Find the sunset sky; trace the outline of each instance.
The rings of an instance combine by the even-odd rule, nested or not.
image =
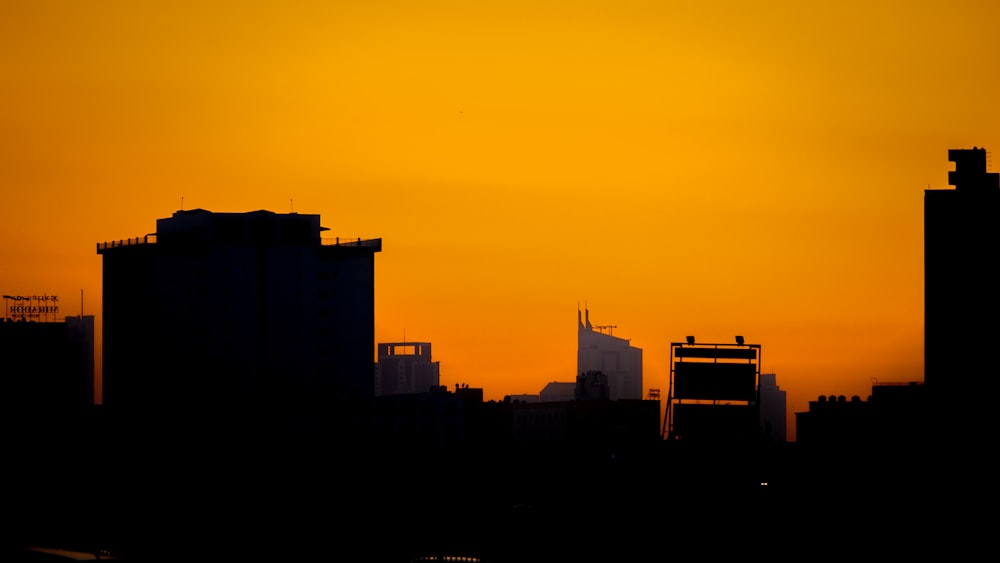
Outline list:
[[[483,387],[486,400],[540,391],[547,383],[575,378],[577,309],[589,308],[591,320],[644,350],[644,389],[668,387],[670,344],[692,335],[705,342],[731,342],[737,334],[762,347],[762,366],[787,393],[790,439],[795,415],[821,394],[868,397],[873,381],[923,381],[923,190],[947,187],[948,148],[1000,147],[1000,3],[993,1],[688,2],[507,0],[499,2],[282,1],[59,2],[0,1],[0,177],[5,213],[0,225],[0,292],[60,295],[65,314],[92,314],[101,320],[101,262],[95,243],[152,233],[156,222],[181,208],[231,212],[259,210],[320,214],[330,236],[383,238],[383,251],[376,255],[376,341],[431,341],[443,384]]]

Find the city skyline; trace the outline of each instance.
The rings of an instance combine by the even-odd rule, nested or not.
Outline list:
[[[210,3],[119,5],[112,16],[89,7],[28,5],[11,11],[0,25],[0,124],[0,177],[9,213],[0,226],[0,249],[9,265],[0,281],[2,293],[59,295],[65,315],[94,315],[101,330],[101,261],[94,244],[153,232],[156,220],[183,208],[242,213],[260,209],[321,214],[330,236],[381,238],[386,245],[375,261],[376,342],[433,341],[443,386],[465,383],[485,389],[487,400],[540,391],[549,381],[572,381],[576,357],[574,313],[583,304],[643,352],[643,387],[667,387],[669,343],[694,334],[700,341],[730,342],[737,333],[762,346],[762,371],[775,374],[788,395],[789,439],[794,439],[794,416],[819,395],[868,395],[873,381],[923,381],[923,200],[925,188],[947,188],[948,149],[1000,146],[991,30],[1000,8],[976,3],[910,6],[905,10],[847,1],[822,8],[730,4],[691,6],[551,2],[460,7],[436,2],[410,8],[379,3],[243,8]],[[502,345],[523,369],[482,361]]]

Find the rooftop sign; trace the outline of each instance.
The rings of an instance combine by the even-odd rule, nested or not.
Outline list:
[[[55,295],[28,295],[28,296],[4,294],[4,316],[17,319],[37,319],[41,317],[56,316],[59,312],[59,297]]]

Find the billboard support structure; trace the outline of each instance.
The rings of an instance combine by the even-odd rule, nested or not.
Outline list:
[[[761,348],[759,344],[745,344],[743,338],[738,335],[734,344],[714,343],[696,343],[694,337],[688,337],[686,342],[671,342],[670,378],[666,410],[661,433],[665,439],[682,440],[736,440],[751,439],[759,433],[759,388]]]

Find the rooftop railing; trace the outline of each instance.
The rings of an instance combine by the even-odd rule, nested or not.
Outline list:
[[[359,247],[381,248],[381,239],[370,239],[339,237],[321,238],[321,246],[336,246]],[[96,247],[98,252],[106,249],[139,245],[152,244],[156,243],[156,234],[151,234],[138,237],[105,242],[97,243]]]
[[[326,246],[340,246],[363,247],[370,247],[381,248],[381,239],[370,239],[338,237],[334,237],[332,238],[321,238],[321,245]]]
[[[97,251],[104,250],[110,248],[151,244],[156,242],[156,234],[151,235],[144,235],[144,236],[100,243],[97,243]]]

